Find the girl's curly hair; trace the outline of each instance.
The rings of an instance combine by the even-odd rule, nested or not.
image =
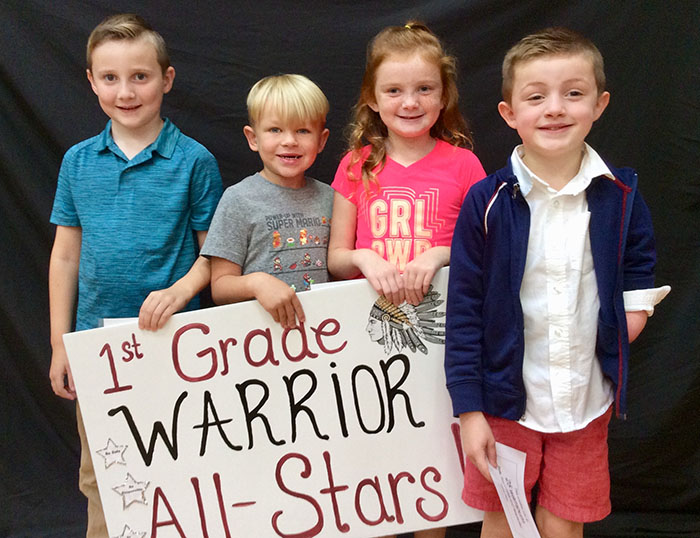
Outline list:
[[[352,154],[348,164],[348,177],[352,180],[362,180],[368,195],[372,184],[379,189],[376,176],[386,164],[386,140],[388,132],[378,113],[369,106],[376,102],[375,94],[376,74],[378,68],[384,60],[391,56],[418,53],[426,60],[438,66],[441,74],[443,107],[437,120],[430,130],[431,136],[445,141],[453,145],[472,149],[473,141],[466,122],[458,107],[458,91],[456,83],[456,61],[454,57],[447,54],[439,40],[424,24],[416,21],[409,21],[406,25],[387,27],[374,37],[368,46],[366,65],[359,99],[353,109],[353,119],[348,129],[348,149]],[[367,143],[372,148],[361,166],[361,177],[356,177],[352,170],[363,158],[362,149]]]

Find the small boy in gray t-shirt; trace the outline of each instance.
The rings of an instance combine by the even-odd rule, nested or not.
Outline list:
[[[318,86],[304,76],[290,74],[266,77],[255,84],[248,94],[247,103],[250,124],[243,129],[250,148],[259,153],[263,164],[261,171],[228,188],[219,203],[201,253],[211,259],[211,281],[212,297],[218,305],[256,298],[283,328],[291,328],[306,320],[296,292],[309,289],[312,283],[328,282],[327,250],[334,193],[329,185],[304,176],[325,145],[330,131],[324,127],[330,104]]]

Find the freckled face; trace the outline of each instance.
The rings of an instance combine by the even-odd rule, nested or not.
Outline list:
[[[111,40],[100,44],[92,51],[92,67],[86,74],[103,110],[112,120],[113,128],[124,128],[133,131],[146,130],[160,126],[161,119],[160,112],[163,95],[171,90],[175,73],[173,68],[169,67],[164,74],[158,61],[154,45],[145,38],[132,40]]]
[[[427,61],[418,53],[407,55],[391,55],[377,67],[374,95],[376,101],[369,106],[380,115],[389,132],[389,138],[420,139],[430,140],[430,130],[437,120],[444,105],[442,97],[443,90],[439,66]]]
[[[591,60],[585,54],[545,56],[515,65],[512,97],[509,103],[499,102],[499,112],[510,127],[516,129],[525,146],[526,156],[541,158],[549,158],[578,155],[593,124],[601,115],[609,100],[609,92],[602,92],[599,96]]]

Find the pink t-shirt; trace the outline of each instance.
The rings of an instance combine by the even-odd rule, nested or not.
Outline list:
[[[331,187],[357,206],[357,224],[355,248],[371,248],[385,259],[396,264],[399,271],[403,271],[407,263],[426,250],[435,246],[449,246],[460,208],[469,188],[486,175],[480,162],[473,152],[438,140],[432,152],[407,168],[387,157],[385,167],[377,176],[381,189],[378,194],[373,184],[369,197],[361,180],[356,181],[348,179],[347,166],[352,154],[347,153],[341,161]],[[355,177],[361,177],[361,163],[357,162],[353,170]],[[369,155],[369,146],[363,148],[363,155]]]

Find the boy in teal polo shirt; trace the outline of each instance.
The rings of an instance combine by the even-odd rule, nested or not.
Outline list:
[[[138,316],[141,329],[155,330],[163,326],[175,311],[198,308],[198,293],[210,282],[209,260],[198,255],[223,187],[215,158],[199,143],[181,133],[169,120],[161,118],[160,111],[163,95],[171,89],[175,73],[168,57],[163,38],[137,15],[115,15],[104,20],[93,31],[87,44],[87,76],[104,112],[111,118],[103,132],[68,149],[61,166],[51,222],[57,226],[49,271],[49,288],[52,353],[50,376],[53,391],[62,398],[75,399],[76,395],[62,339],[63,334],[71,331],[77,296],[76,331],[97,327],[102,318]],[[78,425],[82,449],[80,487],[88,499],[88,536],[108,536],[87,444],[78,410]]]

